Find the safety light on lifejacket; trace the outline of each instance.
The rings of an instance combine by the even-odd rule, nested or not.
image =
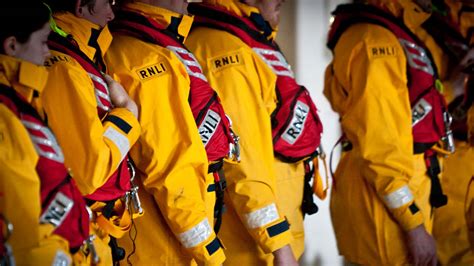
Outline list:
[[[52,13],[53,13],[51,8],[47,4],[43,2],[44,5],[48,8],[49,12],[50,19],[49,22],[51,30],[63,37],[65,38],[69,35],[68,34],[58,27],[53,17]]]

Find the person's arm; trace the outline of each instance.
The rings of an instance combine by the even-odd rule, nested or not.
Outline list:
[[[212,222],[207,217],[204,196],[207,192],[206,181],[208,165],[207,157],[194,120],[188,101],[189,91],[189,81],[185,75],[185,70],[179,61],[169,51],[167,57],[155,54],[147,58],[138,59],[144,66],[138,65],[127,66],[116,62],[122,62],[125,55],[113,49],[107,56],[111,71],[117,79],[122,82],[132,98],[136,101],[140,110],[140,123],[143,129],[137,144],[131,151],[132,158],[137,165],[146,191],[153,196],[163,216],[170,228],[184,248],[201,264],[220,265],[226,258],[213,230]],[[143,79],[135,69],[156,64],[160,69],[161,73],[150,78]],[[128,58],[128,62],[134,62],[133,58]]]
[[[0,106],[0,212],[14,227],[8,242],[12,247],[17,265],[29,265],[37,263],[52,264],[57,253],[61,253],[70,260],[67,240],[52,234],[54,228],[51,224],[39,224],[41,212],[40,180],[35,168],[39,158],[28,133],[18,118],[2,104]]]
[[[115,172],[120,163],[138,138],[140,131],[140,126],[136,117],[127,103],[122,107],[113,108],[102,121],[98,115],[96,98],[93,84],[88,75],[75,60],[62,54],[69,60],[53,64],[50,68],[50,73],[47,85],[43,95],[45,109],[48,114],[48,123],[56,135],[65,155],[65,162],[68,167],[72,168],[73,176],[79,188],[84,195],[90,194],[103,185],[111,174]]]
[[[335,78],[341,82],[344,92],[347,98],[347,112],[341,114],[341,121],[344,133],[361,155],[360,168],[365,179],[373,187],[391,215],[407,234],[408,246],[414,262],[436,261],[434,242],[423,227],[423,216],[416,205],[414,195],[407,184],[414,173],[413,162],[413,144],[411,120],[411,109],[408,94],[406,71],[407,65],[403,50],[398,41],[388,30],[378,26],[356,25],[343,34],[335,49],[336,56],[332,68],[327,73],[333,72]],[[394,53],[382,55],[372,52],[379,47],[393,49]],[[360,42],[362,32],[368,32]]]
[[[231,118],[233,122],[233,129],[240,138],[241,160],[240,164],[224,164],[224,171],[227,177],[227,190],[233,205],[241,220],[258,245],[267,253],[273,252],[288,245],[292,238],[289,230],[289,226],[285,218],[278,210],[275,193],[276,180],[273,163],[273,148],[271,130],[270,115],[276,105],[275,85],[276,77],[266,65],[249,49],[240,49],[238,50],[230,50],[225,54],[209,58],[204,55],[196,55],[204,70],[212,87],[216,89],[222,101],[225,111]],[[238,63],[219,68],[218,61],[225,57],[239,59]],[[276,257],[287,253],[276,252]]]

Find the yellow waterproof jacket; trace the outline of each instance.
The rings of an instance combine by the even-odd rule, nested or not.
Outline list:
[[[40,179],[36,171],[36,167],[39,157],[36,150],[26,129],[17,116],[6,105],[0,104],[0,213],[13,224],[14,230],[8,242],[12,248],[17,265],[51,265],[62,262],[68,265],[71,261],[68,242],[60,236],[52,234],[54,227],[49,224],[40,224],[39,220],[41,213]],[[0,54],[0,84],[11,87],[35,108],[39,113],[44,114],[38,94],[41,94],[46,82],[48,73],[44,67],[36,66],[29,62],[20,60]]]
[[[228,248],[227,256],[230,264],[246,264],[244,257],[247,252],[243,250],[257,244],[266,253],[272,252],[288,244],[292,238],[288,229],[284,225],[285,219],[277,206],[275,192],[275,181],[274,160],[271,133],[270,115],[276,106],[276,94],[275,90],[276,76],[272,71],[258,56],[253,50],[237,37],[227,32],[203,27],[198,27],[192,31],[186,42],[187,47],[192,51],[200,63],[211,85],[218,92],[225,110],[232,117],[234,131],[240,136],[241,154],[241,164],[224,163],[224,171],[227,181],[226,199],[228,212],[224,214],[223,223],[221,233],[224,243]],[[259,13],[257,9],[236,1],[211,0],[204,3],[221,6],[241,16],[248,16],[252,12]],[[282,230],[274,231],[277,227]]]
[[[474,173],[474,149],[464,141],[455,140],[456,152],[443,160],[442,176],[441,183],[444,192],[448,197],[448,201],[447,205],[435,210],[433,222],[433,235],[437,243],[437,252],[439,261],[444,265],[470,265],[474,264],[474,253],[470,251],[470,244],[467,238],[467,231],[466,222],[464,218],[464,214],[466,191],[470,178]],[[450,66],[449,58],[435,40],[422,28],[418,28],[416,33],[430,51],[435,62],[441,80],[444,86],[444,93],[448,101],[453,100],[454,91],[449,79],[453,65]],[[454,21],[458,22],[458,16],[459,11],[462,7],[462,2],[449,0],[451,1],[445,1],[448,5]]]
[[[396,36],[387,29],[377,25],[360,23],[351,26],[343,33],[333,51],[333,60],[326,70],[324,93],[334,110],[340,114],[343,132],[352,144],[352,150],[344,153],[335,172],[333,190],[331,197],[331,214],[339,251],[349,262],[366,265],[399,265],[408,263],[408,256],[405,244],[405,232],[425,223],[425,227],[430,230],[430,208],[428,200],[430,191],[430,182],[422,154],[414,155],[411,121],[411,111],[407,83],[407,62],[402,48]],[[405,14],[404,21],[409,28],[416,28],[427,16],[417,17],[413,14]],[[373,49],[388,49],[394,53],[376,54],[372,53]],[[414,10],[414,6],[400,5],[407,10]]]
[[[474,252],[474,176],[472,176],[468,188],[468,192],[466,196],[466,221],[468,228],[468,238],[470,242],[471,246],[471,252]]]
[[[140,195],[147,213],[144,217],[136,221],[137,231],[136,250],[131,259],[135,264],[178,265],[188,265],[194,257],[199,264],[219,265],[223,263],[225,256],[213,230],[213,218],[214,192],[208,190],[213,182],[213,177],[207,174],[208,165],[206,153],[198,132],[188,101],[190,86],[190,80],[185,67],[174,53],[168,49],[127,36],[117,34],[106,56],[106,60],[114,77],[121,82],[139,107],[140,113],[139,121],[143,129],[136,146],[132,149],[131,154],[139,170],[140,184],[144,189]],[[186,36],[192,23],[192,17],[183,16],[167,10],[140,3],[126,5],[125,9],[133,10],[156,20],[161,24],[168,25],[173,18],[181,18],[178,30],[181,36]],[[125,239],[120,242],[128,251],[132,251],[132,243]],[[206,204],[210,205],[210,210],[206,212]]]
[[[130,126],[130,130],[127,134],[111,121],[101,122],[97,112],[97,103],[93,83],[88,74],[76,60],[69,56],[53,50],[52,55],[45,63],[50,72],[46,90],[44,94],[44,103],[45,109],[48,114],[48,122],[55,133],[64,152],[66,165],[71,168],[74,174],[74,178],[79,188],[84,195],[90,194],[103,185],[114,172],[138,138],[140,131],[140,126],[137,120],[131,112],[124,108],[114,108],[108,114],[117,117]],[[64,13],[55,16],[56,23],[67,33],[71,34],[81,50],[93,61],[97,49],[89,45],[93,30],[98,30],[98,26],[84,19],[79,18],[70,13]],[[111,36],[106,27],[96,39],[103,56],[111,41]]]

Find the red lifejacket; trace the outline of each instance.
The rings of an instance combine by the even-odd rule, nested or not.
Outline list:
[[[429,19],[422,24],[423,27],[430,35],[434,39],[436,43],[448,57],[447,68],[452,69],[456,68],[469,50],[469,43],[468,39],[464,38],[461,33],[459,27],[450,16],[440,14],[440,12],[433,12]],[[474,84],[474,70],[472,65],[463,71],[469,75],[469,80],[464,88],[464,93],[456,97],[449,103],[448,108],[453,117],[453,123],[451,127],[454,137],[459,140],[467,141],[468,130],[467,121],[467,113],[474,100],[474,93],[472,88]],[[449,7],[444,3],[447,14],[449,14]]]
[[[436,87],[437,75],[436,68],[429,52],[412,32],[398,19],[389,13],[370,5],[360,4],[339,5],[333,13],[335,17],[329,33],[327,46],[333,50],[342,34],[351,26],[358,23],[365,23],[378,25],[387,29],[395,35],[403,48],[407,61],[407,74],[410,104],[412,108],[412,130],[415,154],[424,153],[427,169],[427,173],[431,179],[431,189],[430,202],[432,206],[439,207],[447,204],[447,197],[443,194],[438,176],[440,169],[436,154],[431,147],[440,141],[447,142],[452,142],[449,127],[449,119],[444,98],[438,91]]]
[[[176,28],[179,24],[179,18],[173,17],[170,25],[166,27],[154,20],[146,17],[136,12],[125,10],[121,10],[116,14],[116,18],[110,26],[111,31],[115,33],[122,34],[135,37],[143,41],[155,44],[164,47],[173,52],[185,67],[190,79],[190,92],[188,100],[195,120],[198,127],[200,136],[202,141],[205,146],[209,162],[220,162],[229,155],[229,151],[230,144],[234,144],[234,139],[231,133],[229,120],[226,116],[217,94],[209,84],[204,74],[200,65],[192,53],[183,44],[184,38],[178,34]],[[209,169],[212,172],[219,169]]]
[[[271,33],[271,29],[259,14],[253,13],[251,17],[241,17],[222,8],[203,4],[191,4],[188,9],[195,17],[195,27],[204,26],[226,31],[238,37],[252,49],[270,68],[277,76],[276,91],[278,100],[277,109],[271,114],[273,144],[274,152],[277,157],[286,162],[294,162],[316,155],[321,139],[322,125],[317,113],[317,109],[307,89],[296,82],[293,71],[276,43],[272,40],[268,40],[267,36]]]
[[[89,236],[89,215],[83,198],[74,181],[70,176],[64,164],[64,157],[61,149],[54,135],[40,116],[35,109],[11,88],[1,84],[0,89],[0,102],[13,112],[20,120],[28,132],[32,142],[39,156],[36,168],[37,173],[40,179],[40,189],[41,195],[42,213],[39,219],[40,223],[49,223],[55,227],[54,233],[68,240],[71,250],[76,250],[82,245],[84,240]]]
[[[107,120],[108,113],[112,107],[107,84],[103,75],[95,63],[88,58],[79,48],[74,42],[74,40],[69,36],[66,38],[60,36],[56,33],[52,32],[47,43],[51,50],[54,50],[68,55],[75,59],[83,68],[88,74],[94,85],[98,115],[103,120]],[[85,198],[95,201],[109,201],[117,199],[125,195],[127,191],[129,191],[131,186],[130,181],[131,176],[128,167],[128,157],[126,157],[120,164],[117,169],[108,179],[105,184],[99,188],[93,193],[85,196]]]
[[[195,15],[196,27],[202,26],[214,28],[226,31],[238,37],[252,49],[270,68],[277,76],[276,91],[278,99],[278,105],[271,117],[272,123],[273,148],[276,156],[287,162],[294,162],[317,154],[317,149],[321,142],[321,135],[323,128],[314,103],[307,89],[296,82],[293,71],[275,42],[266,38],[271,33],[271,29],[259,14],[253,13],[251,17],[241,17],[222,8],[198,4],[193,4],[188,6],[191,14]]]

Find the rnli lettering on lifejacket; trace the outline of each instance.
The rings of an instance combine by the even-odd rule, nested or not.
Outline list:
[[[432,109],[432,107],[426,100],[422,98],[413,106],[412,111],[412,126],[414,126],[419,122],[425,118]]]
[[[61,62],[69,62],[69,60],[67,56],[57,55],[49,58],[45,61],[44,66],[49,67],[56,63]]]
[[[164,63],[162,62],[157,64],[156,64],[142,68],[136,71],[136,73],[141,80],[145,80],[157,77],[162,75],[166,73],[168,70]]]
[[[221,118],[218,113],[217,113],[212,110],[208,110],[205,117],[200,125],[198,130],[204,145],[206,146],[216,131],[217,128],[221,120]]]
[[[397,54],[397,50],[395,46],[373,46],[369,47],[369,53],[370,57],[375,58],[383,57],[396,56]]]
[[[73,200],[72,200],[59,191],[55,197],[48,206],[43,214],[40,218],[40,223],[44,224],[49,223],[57,227],[62,224],[62,223],[67,216],[71,210],[74,204]]]
[[[293,116],[288,126],[285,130],[281,137],[284,140],[290,144],[294,144],[304,130],[304,124],[307,118],[309,111],[309,106],[304,103],[300,101],[297,101],[293,111]]]

